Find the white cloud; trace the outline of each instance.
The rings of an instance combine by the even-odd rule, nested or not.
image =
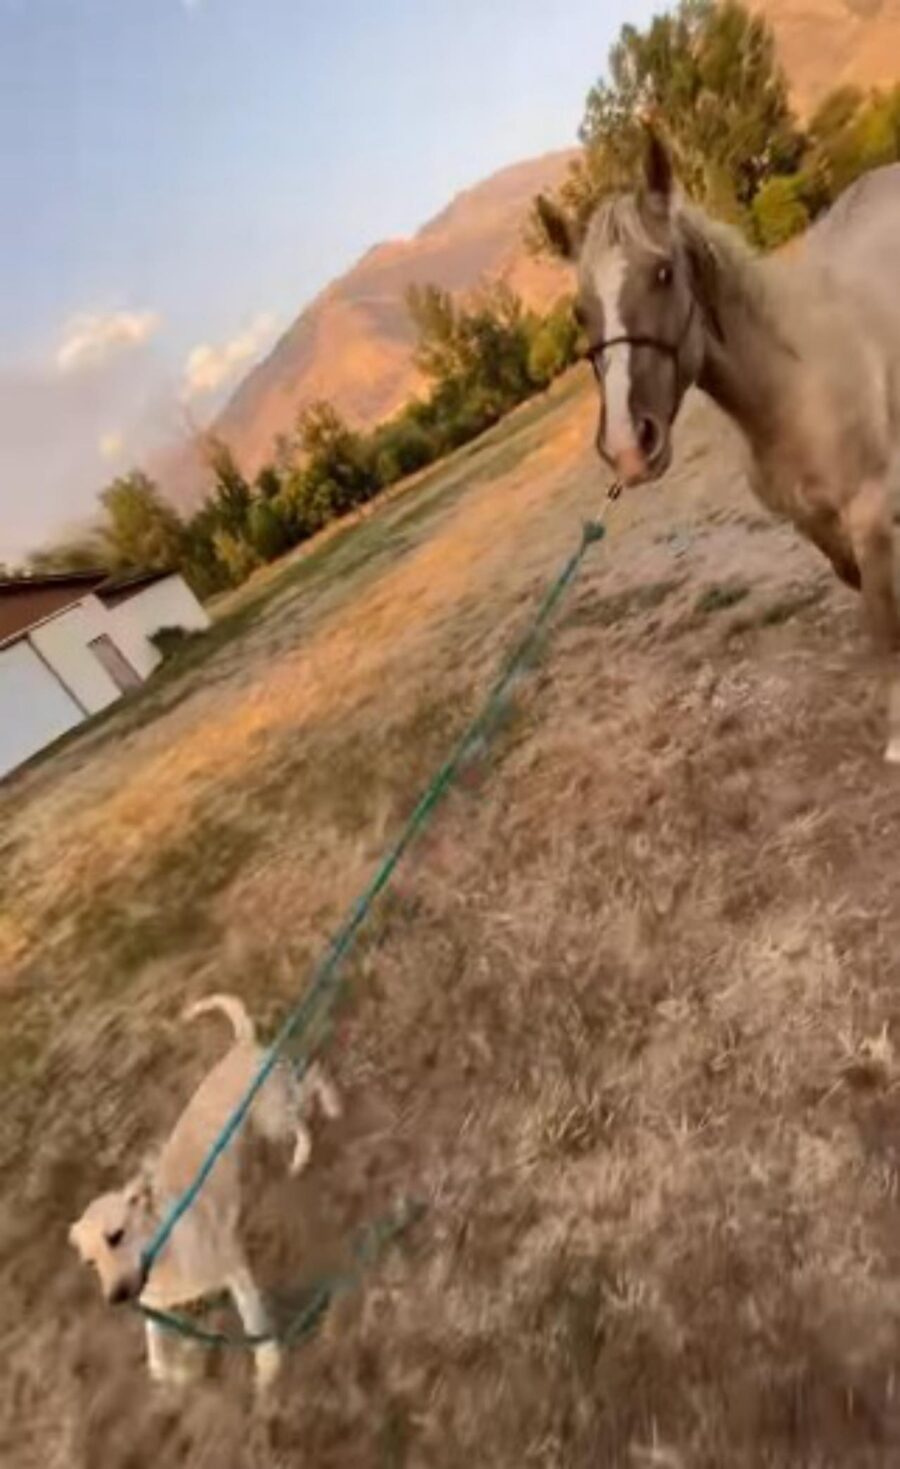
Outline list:
[[[56,365],[61,372],[69,373],[99,366],[115,353],[141,345],[157,332],[161,324],[160,315],[151,311],[134,312],[121,311],[104,314],[79,314],[72,318],[66,326],[56,354]]]
[[[121,458],[125,448],[125,441],[122,434],[114,431],[101,434],[98,443],[98,449],[101,456],[104,460],[111,463]]]
[[[229,341],[219,346],[201,344],[190,352],[185,365],[184,374],[183,397],[189,399],[214,392],[230,379],[243,364],[256,357],[272,337],[275,327],[274,318],[269,314],[261,314],[242,332]]]

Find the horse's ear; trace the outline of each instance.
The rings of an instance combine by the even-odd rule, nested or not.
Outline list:
[[[536,213],[548,241],[553,251],[562,258],[571,261],[576,259],[580,249],[581,241],[579,233],[561,209],[543,195],[538,195],[535,202]]]
[[[668,213],[674,190],[674,174],[671,160],[665,145],[652,125],[647,124],[645,129],[646,137],[644,163],[644,187],[647,200],[656,208]]]

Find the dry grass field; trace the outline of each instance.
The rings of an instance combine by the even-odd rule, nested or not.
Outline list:
[[[355,1229],[409,1192],[426,1200],[427,1213],[291,1355],[272,1404],[257,1412],[245,1357],[197,1355],[198,1382],[178,1399],[148,1384],[138,1319],[107,1309],[66,1242],[67,1225],[97,1191],[124,1177],[169,1125],[226,1039],[218,1021],[179,1022],[184,1001],[216,988],[240,992],[268,1034],[480,696],[601,495],[588,386],[577,378],[369,517],[242,591],[203,643],[114,715],[7,784],[0,796],[0,1339],[0,1459],[5,1469],[608,1469],[790,1469],[900,1464],[900,1091],[900,777],[882,764],[883,708],[853,598],[791,530],[770,523],[748,496],[731,436],[704,406],[691,404],[668,482],[622,500],[497,738],[411,856],[347,968],[348,994],[327,1054],[347,1102],[343,1121],[319,1127],[309,1171],[290,1182],[277,1155],[251,1157],[247,1233],[260,1274],[280,1302],[344,1259]]]

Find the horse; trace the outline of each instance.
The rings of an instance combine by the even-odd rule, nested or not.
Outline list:
[[[576,314],[601,393],[597,451],[625,487],[659,480],[671,462],[673,426],[688,388],[699,387],[736,423],[749,450],[751,487],[768,509],[789,520],[827,557],[840,580],[860,592],[873,643],[895,666],[900,648],[900,616],[894,583],[891,489],[900,460],[900,298],[894,273],[900,256],[900,166],[893,165],[857,182],[796,249],[770,256],[756,255],[733,228],[715,221],[680,195],[666,147],[652,129],[648,135],[642,180],[634,191],[604,198],[580,233],[552,203],[541,197],[537,205],[551,244],[577,266]],[[886,761],[900,764],[900,680],[891,680]]]

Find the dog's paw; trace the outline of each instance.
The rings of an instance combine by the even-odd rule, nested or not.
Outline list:
[[[290,1177],[296,1177],[307,1167],[311,1154],[311,1141],[308,1133],[304,1131],[296,1134],[294,1151],[289,1168]]]
[[[264,1344],[256,1349],[255,1355],[256,1387],[258,1394],[264,1394],[271,1388],[278,1376],[281,1364],[281,1350],[275,1342]]]

